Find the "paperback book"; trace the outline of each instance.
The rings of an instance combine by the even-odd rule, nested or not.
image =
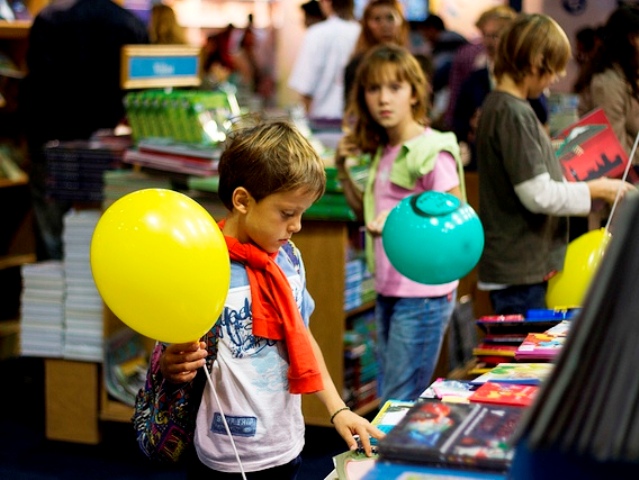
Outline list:
[[[486,382],[473,392],[469,399],[472,402],[485,403],[503,405],[510,405],[522,407],[530,405],[534,399],[537,393],[539,387],[535,385],[528,385],[490,382]]]
[[[602,108],[597,108],[561,132],[554,140],[558,146],[556,153],[565,177],[569,181],[587,181],[604,176],[619,178],[623,176],[629,159],[612,128]]]
[[[387,433],[399,423],[406,413],[415,403],[411,401],[391,400],[387,400],[370,423],[375,426],[385,433]],[[377,439],[371,438],[371,443],[376,443]]]
[[[548,361],[554,358],[561,350],[567,337],[563,336],[557,336],[544,332],[542,333],[529,333],[523,342],[517,349],[514,356],[517,361]]]
[[[481,404],[445,403],[431,399],[424,399],[413,406],[406,414],[400,423],[379,441],[378,450],[381,460],[436,465],[446,468],[463,468],[501,472],[506,471],[509,467],[514,453],[510,443],[524,410],[520,407]]]
[[[541,317],[534,316],[530,318],[519,315],[497,315],[493,316],[483,316],[476,320],[477,326],[483,330],[486,334],[495,335],[505,335],[526,334],[532,332],[543,332],[559,323],[562,319],[545,316]]]
[[[470,381],[476,384],[482,384],[486,382],[511,383],[530,385],[538,385],[548,377],[554,366],[552,363],[529,362],[527,363],[524,362],[520,363],[502,363],[496,366],[489,371]]]
[[[446,402],[469,403],[468,399],[477,388],[477,385],[473,384],[468,381],[451,379],[437,378],[420,396],[420,398],[430,398],[437,399]]]

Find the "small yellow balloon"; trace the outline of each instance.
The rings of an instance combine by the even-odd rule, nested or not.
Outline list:
[[[102,215],[93,233],[90,250],[91,269],[98,290],[103,300],[116,316],[134,330],[148,337],[167,343],[188,343],[201,338],[214,324],[222,311],[230,283],[230,261],[224,237],[216,222],[202,206],[184,194],[165,189],[145,189],[128,194],[114,202]]]
[[[547,308],[559,308],[563,306],[581,306],[586,292],[604,254],[611,237],[605,229],[601,228],[587,232],[570,242],[567,249],[563,270],[549,280],[546,297]]]

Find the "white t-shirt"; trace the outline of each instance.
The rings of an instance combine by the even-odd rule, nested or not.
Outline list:
[[[348,21],[332,15],[326,20],[318,23],[308,28],[299,51],[288,82],[289,87],[301,94],[312,97],[311,109],[308,115],[312,118],[341,119],[343,115],[344,103],[344,69],[349,60],[360,32],[360,24],[355,21]]]
[[[217,359],[210,374],[245,472],[264,470],[286,464],[298,456],[303,449],[305,426],[301,408],[301,395],[289,393],[287,375],[289,366],[285,343],[252,336],[251,297],[246,271],[240,263],[231,262],[231,284],[223,312],[218,321],[219,334]],[[207,382],[198,412],[195,436],[195,446],[200,461],[214,470],[225,472],[240,472],[233,448],[224,426],[219,406],[211,388]],[[281,249],[276,260],[287,276],[306,325],[314,308],[314,302],[306,290],[303,264],[298,272],[287,253]]]

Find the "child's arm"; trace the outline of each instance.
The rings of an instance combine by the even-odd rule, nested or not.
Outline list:
[[[163,353],[160,359],[160,369],[164,378],[171,383],[178,384],[192,381],[195,377],[199,368],[204,366],[207,353],[205,342],[192,342],[194,343],[174,344],[169,345]]]
[[[312,347],[320,369],[324,386],[324,389],[316,394],[325,406],[337,431],[346,442],[350,450],[354,450],[359,447],[358,442],[353,435],[359,435],[362,447],[369,457],[372,453],[370,438],[371,436],[378,439],[383,437],[384,433],[364,418],[351,411],[346,406],[334,384],[326,366],[323,355],[319,346],[309,329],[308,331]]]
[[[347,158],[358,154],[356,145],[351,141],[349,136],[345,135],[340,140],[336,151],[335,160],[335,164],[338,174],[338,179],[342,186],[346,200],[357,216],[359,220],[363,220],[363,193],[357,185],[353,181],[350,176],[346,163]]]

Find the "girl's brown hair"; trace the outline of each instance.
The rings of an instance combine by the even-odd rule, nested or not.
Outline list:
[[[409,34],[409,24],[404,15],[402,6],[398,0],[370,0],[367,4],[363,12],[361,22],[361,32],[359,36],[352,55],[354,57],[362,54],[379,43],[374,37],[372,32],[369,27],[368,23],[376,7],[388,7],[393,10],[401,23],[398,30],[398,34],[394,41],[399,45],[408,46]]]
[[[373,153],[379,145],[385,145],[388,141],[386,130],[375,121],[369,111],[366,101],[365,92],[371,86],[390,81],[406,81],[411,85],[413,96],[416,100],[412,106],[412,113],[415,120],[426,125],[428,121],[427,113],[427,99],[430,89],[424,73],[418,61],[406,48],[395,45],[379,45],[367,53],[362,60],[357,71],[353,91],[345,114],[344,129],[350,135],[363,153]]]

